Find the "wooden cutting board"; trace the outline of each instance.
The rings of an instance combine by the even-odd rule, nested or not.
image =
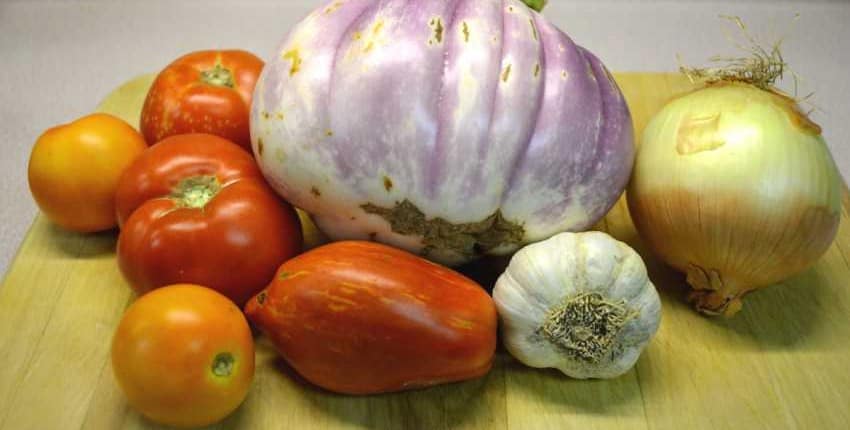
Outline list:
[[[494,369],[482,379],[409,392],[362,397],[328,394],[300,381],[275,353],[263,336],[257,340],[257,373],[247,401],[231,416],[212,428],[281,429],[332,428],[441,429],[584,429],[799,428],[810,429],[850,429],[850,311],[850,227],[847,222],[850,200],[845,192],[841,225],[836,242],[815,267],[781,285],[750,294],[741,313],[732,320],[704,318],[684,304],[685,279],[657,262],[640,244],[622,200],[598,227],[635,246],[644,257],[664,302],[661,328],[633,370],[614,380],[575,381],[555,371],[526,368],[500,349]],[[105,429],[158,427],[129,409],[113,377],[109,354],[112,332],[134,295],[120,276],[115,260],[115,232],[84,236],[61,231],[39,216],[26,236],[0,291],[0,429]],[[676,74],[616,74],[631,108],[638,136],[648,118],[672,95],[688,90],[691,84]],[[128,83],[109,96],[100,107],[137,124],[141,103],[152,77],[146,76]],[[488,260],[467,270],[485,283],[494,279],[500,264]]]

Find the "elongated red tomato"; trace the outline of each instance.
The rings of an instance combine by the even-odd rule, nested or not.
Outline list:
[[[497,318],[493,300],[479,285],[458,273],[403,251],[376,243],[348,241],[335,243],[312,250],[283,264],[271,284],[262,292],[249,301],[245,309],[248,318],[269,336],[281,354],[298,373],[314,384],[335,392],[361,394],[395,391],[480,377],[491,369],[496,344]]]

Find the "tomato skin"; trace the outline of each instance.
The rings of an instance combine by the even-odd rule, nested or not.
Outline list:
[[[254,87],[264,65],[263,61],[249,52],[240,50],[208,50],[189,53],[177,59],[160,72],[148,93],[142,110],[140,128],[148,143],[154,144],[169,136],[192,133],[209,133],[223,137],[250,151],[249,116]]]
[[[493,300],[478,284],[453,271],[403,251],[371,242],[348,241],[334,243],[314,249],[284,263],[270,285],[246,304],[245,309],[248,319],[268,335],[279,352],[297,372],[310,382],[332,391],[351,394],[366,394],[402,390],[479,377],[487,373],[492,365],[497,336],[497,316]]]
[[[268,283],[281,263],[301,252],[302,240],[300,222],[293,208],[277,196],[266,183],[250,155],[232,143],[216,136],[201,134],[171,136],[145,152],[122,176],[116,196],[119,220],[122,224],[117,247],[118,265],[131,286],[140,295],[155,288],[176,283],[193,283],[207,286],[226,295],[241,306]],[[182,206],[177,199],[170,197],[186,178],[214,178],[220,187],[203,207]]]
[[[158,423],[181,427],[196,427],[211,424],[225,418],[242,403],[250,387],[254,372],[254,348],[252,334],[243,314],[230,300],[210,289],[195,285],[183,284],[159,289],[140,298],[127,309],[114,335],[111,352],[114,374],[130,405],[148,418]],[[231,368],[219,367],[216,375],[214,368],[218,354],[228,354],[232,357]]]
[[[242,151],[238,151],[233,143],[222,138],[207,134],[188,134],[168,138],[167,145],[153,146],[126,169],[120,181],[115,197],[116,210],[119,226],[123,226],[132,213],[147,201],[169,195],[182,179],[193,176],[214,175],[223,183],[229,183],[241,180],[249,180],[265,183],[264,178],[254,159]]]
[[[28,180],[31,193],[42,212],[53,222],[66,229],[85,233],[113,229],[116,225],[114,194],[121,174],[147,147],[142,136],[126,122],[112,115],[98,113],[85,116],[70,123],[48,129],[37,140],[32,150],[28,168]]]

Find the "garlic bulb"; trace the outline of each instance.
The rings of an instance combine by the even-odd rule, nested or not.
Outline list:
[[[627,372],[637,360],[641,352],[659,326],[661,313],[659,296],[647,276],[646,268],[637,253],[625,244],[601,232],[562,233],[544,241],[527,246],[514,255],[507,269],[496,282],[493,295],[502,323],[504,344],[512,355],[526,365],[540,368],[553,367],[574,378],[612,378]]]
[[[840,177],[818,127],[803,114],[792,99],[776,92],[741,83],[720,83],[687,94],[672,101],[653,117],[645,129],[627,195],[630,212],[640,235],[662,260],[687,274],[687,282],[695,289],[690,298],[703,313],[732,315],[741,308],[741,296],[754,289],[777,283],[809,267],[826,251],[836,234],[839,220],[841,185]]]

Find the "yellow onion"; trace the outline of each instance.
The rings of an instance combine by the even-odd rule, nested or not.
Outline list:
[[[774,90],[764,90],[746,83],[723,82],[714,84],[674,99],[652,118],[644,132],[627,195],[630,211],[638,231],[650,248],[668,264],[687,274],[687,281],[693,288],[690,298],[700,312],[733,316],[741,307],[741,297],[748,291],[778,283],[811,266],[829,247],[837,232],[840,212],[841,179],[818,126],[802,113],[794,100]]]

